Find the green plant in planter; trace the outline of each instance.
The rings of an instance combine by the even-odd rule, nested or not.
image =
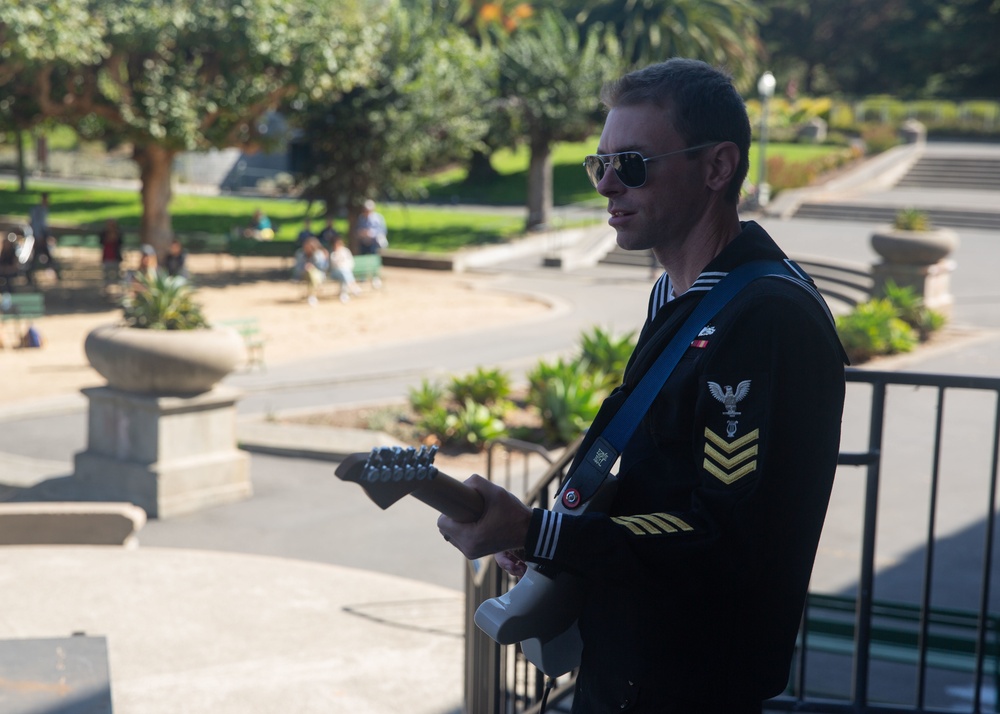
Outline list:
[[[194,290],[192,285],[182,277],[158,274],[154,277],[138,275],[136,289],[122,300],[125,324],[130,327],[158,330],[189,330],[209,327],[200,307],[193,299]]]
[[[864,362],[873,357],[911,351],[918,342],[918,336],[912,327],[899,317],[899,311],[888,298],[877,298],[857,305],[850,313],[836,318],[836,330],[848,356],[853,363]]]
[[[932,230],[932,226],[929,216],[926,212],[911,208],[899,210],[894,218],[893,227],[898,230],[912,231],[916,232]]]
[[[890,279],[884,287],[884,296],[897,310],[898,317],[917,331],[921,341],[926,341],[932,333],[942,328],[946,322],[946,316],[927,307],[922,298],[911,286],[900,286]]]

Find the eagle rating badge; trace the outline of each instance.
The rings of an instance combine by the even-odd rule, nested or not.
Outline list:
[[[752,380],[746,379],[736,383],[735,387],[722,382],[708,381],[706,386],[711,397],[723,406],[713,417],[711,409],[706,419],[703,469],[727,485],[756,470],[759,438],[759,427],[753,398],[748,401]]]

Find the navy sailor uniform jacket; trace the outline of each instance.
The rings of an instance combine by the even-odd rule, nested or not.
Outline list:
[[[619,488],[608,514],[559,514],[535,509],[526,546],[528,559],[582,575],[587,585],[586,605],[579,621],[584,647],[573,712],[722,712],[759,711],[760,702],[783,691],[808,583],[836,469],[844,395],[844,354],[820,294],[786,279],[766,277],[753,282],[728,303],[692,342],[621,455]],[[785,255],[758,224],[748,221],[739,235],[705,269],[690,290],[668,303],[665,275],[654,288],[647,319],[621,385],[604,404],[587,436],[596,436],[707,290],[731,269],[751,260],[783,260]]]

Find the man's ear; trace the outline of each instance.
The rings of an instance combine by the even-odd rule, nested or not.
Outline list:
[[[734,142],[722,142],[706,149],[706,165],[707,169],[706,184],[711,190],[721,193],[725,193],[739,165],[739,149]]]

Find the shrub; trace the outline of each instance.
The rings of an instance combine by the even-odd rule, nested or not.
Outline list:
[[[897,212],[894,218],[893,227],[899,230],[914,231],[927,231],[932,229],[932,225],[928,214],[920,210],[912,208],[907,208]]]
[[[919,296],[914,288],[908,286],[902,287],[890,280],[886,284],[884,290],[884,296],[896,310],[897,316],[917,332],[920,341],[926,341],[932,333],[940,329],[947,322],[944,315],[926,307],[921,296]]]
[[[560,363],[558,368],[552,370],[552,366],[541,363],[530,379],[531,383],[529,401],[539,409],[546,438],[561,443],[569,443],[585,431],[593,421],[607,392],[605,388],[598,386],[592,376],[583,369],[580,362]],[[539,379],[539,372],[546,372],[549,376]]]
[[[446,398],[446,394],[444,388],[440,385],[424,378],[419,388],[412,388],[409,390],[408,399],[410,406],[416,413],[423,414],[431,411],[442,404]]]
[[[599,327],[581,334],[578,354],[572,358],[560,358],[550,362],[541,361],[527,374],[528,388],[524,406],[527,411],[537,410],[541,418],[543,439],[564,445],[579,436],[592,422],[603,400],[614,386],[620,383],[626,364],[634,348],[634,331],[617,338]],[[420,387],[409,390],[409,403],[416,414],[415,425],[420,432],[441,443],[482,448],[490,441],[507,435],[511,431],[504,420],[515,405],[509,398],[512,391],[509,376],[500,370],[480,367],[468,375],[452,377],[446,389],[425,379]],[[526,430],[538,428],[521,426]]]
[[[478,403],[490,405],[505,399],[511,394],[511,386],[509,376],[499,369],[486,369],[478,366],[475,371],[465,376],[452,378],[450,388],[453,399],[461,403],[470,400]]]
[[[836,319],[836,329],[849,358],[855,363],[867,361],[873,357],[911,351],[918,341],[917,333],[898,316],[898,311],[888,299],[878,298],[859,304],[851,312]]]
[[[450,415],[449,421],[450,427],[450,439],[455,442],[467,444],[476,448],[484,448],[490,441],[507,436],[507,430],[503,421],[493,413],[487,405],[476,403],[470,399],[466,399],[461,407]]]
[[[200,306],[193,299],[194,289],[188,281],[178,276],[157,275],[153,278],[139,273],[136,289],[122,300],[125,324],[130,327],[161,330],[187,330],[208,327]]]
[[[607,384],[612,387],[618,385],[622,380],[625,368],[635,348],[635,331],[631,331],[617,338],[597,326],[589,333],[582,333],[580,340],[582,361],[586,363],[586,370],[592,373],[599,372],[605,375]]]
[[[869,154],[877,154],[888,150],[900,144],[900,141],[895,124],[879,123],[871,123],[862,125],[860,129],[861,137]]]

